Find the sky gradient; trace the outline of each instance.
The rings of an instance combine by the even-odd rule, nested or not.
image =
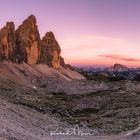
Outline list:
[[[25,18],[32,14],[36,16],[41,37],[48,31],[53,31],[61,47],[62,51],[62,55],[65,59],[66,63],[74,64],[91,65],[101,66],[112,65],[115,63],[119,63],[124,64],[131,67],[140,67],[140,0],[23,0],[5,0],[0,2],[0,29],[5,25],[6,21],[14,21],[16,27],[20,25]]]

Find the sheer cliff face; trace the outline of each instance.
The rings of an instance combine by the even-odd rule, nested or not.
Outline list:
[[[0,58],[1,60],[6,59],[11,59],[12,61],[13,57],[13,50],[14,50],[16,45],[15,44],[15,27],[13,22],[7,22],[6,26],[0,30]]]
[[[19,27],[16,31],[16,38],[17,50],[16,54],[17,52],[17,58],[19,62],[20,63],[24,62],[30,64],[34,64],[39,60],[40,54],[40,37],[38,29],[36,24],[36,20],[34,16],[32,15],[28,17],[29,18],[25,20]]]
[[[59,45],[55,38],[53,33],[51,32],[47,32],[43,38],[42,37],[41,44],[41,52],[40,63],[44,63],[48,65],[54,67],[52,68],[58,69],[60,66],[60,58],[61,50]]]
[[[47,65],[57,69],[61,66],[60,65],[64,67],[65,66],[64,59],[60,56],[61,52],[60,46],[59,45],[55,38],[54,34],[51,32],[47,32],[41,41],[37,25],[36,24],[36,20],[35,16],[31,15],[20,25],[16,31],[15,32],[15,27],[13,22],[7,22],[6,26],[0,30],[0,60],[9,59],[7,60],[12,60],[13,62],[20,63],[34,64],[39,63],[47,64]]]

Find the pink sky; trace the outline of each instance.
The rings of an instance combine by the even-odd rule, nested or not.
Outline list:
[[[61,47],[62,51],[62,55],[65,59],[66,63],[74,64],[97,65],[112,65],[115,63],[120,63],[128,66],[135,67],[140,67],[140,0],[26,0],[22,1],[16,0],[5,0],[0,2],[0,9],[4,12],[0,12],[0,27],[4,26],[6,21],[15,21],[16,27],[21,24],[21,22],[31,14],[35,15],[37,19],[41,37],[48,31],[53,31]]]

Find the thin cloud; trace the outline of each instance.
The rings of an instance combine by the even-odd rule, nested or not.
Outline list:
[[[80,46],[68,48],[63,49],[63,50],[70,51],[79,51],[84,49],[88,50],[86,49],[92,49],[97,47],[98,46],[90,45],[92,46],[86,45],[84,46]]]
[[[90,49],[99,47],[99,45],[95,44],[93,45],[82,45],[78,47],[81,48],[86,49],[89,48]]]
[[[99,55],[97,56],[104,57],[114,59],[125,61],[132,62],[140,62],[140,59],[131,58],[118,55],[109,54],[105,54],[103,55]]]

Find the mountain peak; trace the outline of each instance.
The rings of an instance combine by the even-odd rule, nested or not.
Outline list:
[[[124,65],[117,63],[116,63],[112,66],[115,67],[119,67],[123,68],[128,69],[128,67]]]
[[[6,27],[9,28],[15,28],[14,22],[6,22]]]
[[[27,19],[23,21],[23,22],[18,28],[16,31],[16,37],[17,49],[16,60],[17,58],[19,63],[23,63],[24,62],[29,64],[33,64],[37,63],[38,59],[39,61],[40,53],[40,37],[37,25],[36,24],[36,19],[34,15],[30,15]]]
[[[55,40],[55,37],[53,32],[52,31],[46,32],[45,36],[41,39],[45,41],[47,39],[51,39]]]
[[[61,50],[59,45],[53,33],[53,32],[50,31],[49,33],[48,31],[42,39],[41,42],[41,46],[42,52],[40,60],[42,64],[43,63],[44,63],[48,65],[53,67],[54,68],[58,69],[62,63],[63,59],[62,61],[60,54],[61,56]]]
[[[13,55],[13,51],[15,47],[15,26],[13,22],[7,22],[6,25],[7,26],[5,26],[1,29],[0,30],[0,60],[7,59],[11,59],[12,61],[13,57],[12,59]]]
[[[128,71],[128,67],[124,65],[117,63],[114,64],[114,65],[107,69],[108,71],[119,72]]]
[[[21,25],[15,31],[15,27],[13,22],[7,22],[5,27],[0,30],[0,59],[3,60],[7,59],[17,63],[24,63],[31,64],[42,63],[47,64],[47,65],[57,69],[59,68],[61,64],[64,66],[64,59],[60,56],[61,52],[60,46],[55,38],[54,33],[51,31],[47,32],[43,38],[42,39],[41,41],[40,36],[38,29],[38,27],[36,24],[36,18],[34,15],[30,15],[27,19],[25,19]]]
[[[30,15],[28,18],[23,21],[23,23],[32,23],[36,24],[36,17],[34,15]]]
[[[28,16],[28,19],[36,19],[35,15],[32,14]]]

